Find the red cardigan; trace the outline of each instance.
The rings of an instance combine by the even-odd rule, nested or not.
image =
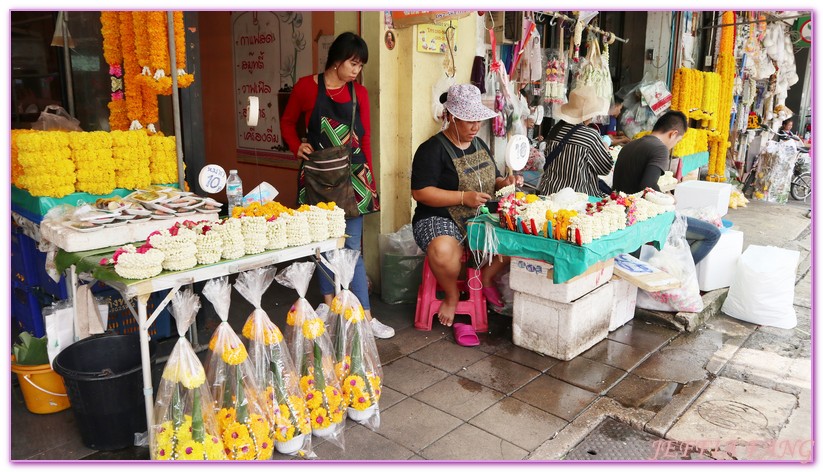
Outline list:
[[[316,74],[299,78],[293,89],[280,123],[281,135],[296,157],[298,148],[301,143],[297,133],[297,126],[300,114],[305,113],[305,124],[307,128],[316,101],[318,90],[318,85],[314,80]],[[364,135],[359,137],[361,148],[365,155],[369,168],[372,169],[372,156],[370,138],[370,109],[367,89],[355,81],[354,85],[357,98],[357,106],[364,130]],[[339,103],[345,103],[351,100],[348,86],[343,87],[333,94],[332,100]]]

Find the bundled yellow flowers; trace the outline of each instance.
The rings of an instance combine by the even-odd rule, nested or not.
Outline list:
[[[17,139],[21,134],[37,132],[36,131],[27,129],[13,129],[11,132],[11,152],[10,156],[11,164],[11,178],[12,184],[19,188],[24,188],[21,183],[20,180],[24,173],[24,167],[19,163],[18,154],[19,152],[17,144]]]
[[[110,133],[99,131],[95,132],[69,132],[69,138],[72,158],[76,168],[76,190],[93,194],[102,195],[112,193],[116,187],[115,170],[115,163],[112,157],[112,141]]]
[[[734,25],[720,28],[720,48],[717,63],[717,72],[720,77],[720,86],[718,103],[717,124],[719,135],[711,139],[709,145],[710,153],[708,181],[723,182],[725,177],[726,152],[730,145],[729,139],[731,110],[733,98],[733,90],[736,71],[736,62],[734,57],[735,29]],[[727,11],[722,14],[721,24],[733,24],[735,20],[734,12]]]
[[[684,157],[690,155],[708,151],[708,131],[703,129],[688,128],[686,133],[681,141],[673,148],[672,152],[675,157]]]
[[[158,134],[149,136],[148,140],[151,151],[149,162],[150,177],[152,184],[165,184],[177,182],[178,176],[176,145],[175,136],[166,137]]]
[[[16,139],[18,152],[17,159],[23,170],[23,174],[18,180],[22,188],[26,189],[34,196],[63,197],[75,191],[75,166],[71,158],[68,133],[60,131],[44,131],[40,132],[18,134]]]
[[[150,161],[151,150],[147,133],[143,130],[136,130],[132,131],[111,131],[112,145],[112,153],[115,163],[115,172],[117,188],[135,189],[149,186],[151,182],[149,165]]]

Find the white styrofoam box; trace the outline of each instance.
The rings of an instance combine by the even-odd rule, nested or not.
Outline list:
[[[612,278],[614,267],[614,260],[612,259],[594,264],[584,273],[571,279],[565,283],[557,284],[553,283],[553,265],[544,261],[515,257],[511,257],[510,285],[513,290],[550,300],[564,303],[568,303],[581,297],[608,282]]]
[[[698,181],[688,181],[678,184],[675,188],[676,209],[679,210],[690,208],[701,208],[708,207],[715,208],[720,216],[726,215],[728,211],[728,206],[732,188],[730,184],[716,182]]]
[[[708,291],[730,286],[734,278],[737,266],[737,261],[742,252],[743,246],[743,232],[734,230],[723,231],[718,242],[707,256],[696,265],[697,274],[700,291]]]
[[[613,284],[607,283],[572,303],[563,303],[545,299],[521,292],[515,292],[513,311],[513,343],[518,346],[563,360],[569,360],[588,349],[607,336],[612,310]]]
[[[613,286],[613,296],[611,316],[608,331],[611,332],[622,326],[634,318],[638,291],[638,287],[619,277],[614,277],[609,284]]]

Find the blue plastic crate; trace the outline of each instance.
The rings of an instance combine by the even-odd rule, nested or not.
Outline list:
[[[27,331],[36,337],[41,337],[45,335],[45,329],[40,300],[32,289],[21,284],[13,284],[11,292],[11,310],[12,318],[16,320],[21,329]]]
[[[48,274],[45,267],[47,254],[40,251],[35,247],[34,255],[38,284],[41,290],[59,300],[64,300],[69,298],[66,286],[66,279],[62,274],[59,281],[55,282]],[[96,291],[93,287],[92,292]]]
[[[11,272],[12,282],[22,284],[28,287],[35,287],[39,285],[39,279],[37,270],[35,253],[38,252],[35,241],[24,234],[13,229],[11,232],[11,242],[10,246],[11,256]]]
[[[108,304],[109,308],[107,329],[122,334],[138,333],[139,327],[137,322],[119,292],[113,289],[109,288],[94,294],[98,299],[103,298]],[[171,316],[168,304],[149,329],[149,335],[156,340],[167,338],[171,336]],[[151,315],[155,308],[165,297],[168,291],[164,291],[150,295],[147,305],[147,316]],[[136,300],[132,300],[133,305],[136,311]]]

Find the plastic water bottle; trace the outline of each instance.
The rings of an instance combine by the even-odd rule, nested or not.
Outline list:
[[[228,216],[231,217],[234,208],[243,206],[242,199],[243,201],[243,191],[242,182],[236,170],[230,170],[230,174],[227,179],[226,184],[226,191],[228,202]]]

